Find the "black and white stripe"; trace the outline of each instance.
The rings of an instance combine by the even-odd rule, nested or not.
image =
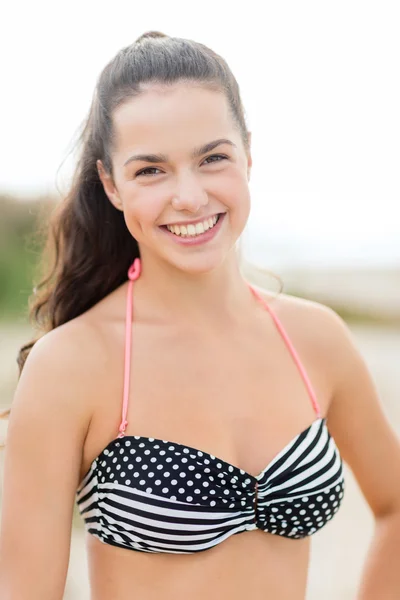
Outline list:
[[[306,429],[289,442],[256,478],[241,469],[203,451],[170,441],[138,436],[128,436],[114,439],[93,462],[77,491],[77,503],[87,531],[105,543],[143,552],[192,553],[210,549],[232,535],[259,528],[269,533],[297,539],[314,533],[329,521],[338,510],[343,495],[344,483],[341,457],[323,418],[318,418]]]

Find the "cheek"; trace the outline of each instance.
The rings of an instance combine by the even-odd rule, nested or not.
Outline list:
[[[227,207],[232,213],[233,218],[239,221],[246,219],[249,215],[251,202],[250,197],[250,192],[247,179],[244,179],[242,175],[235,177],[231,177],[226,180],[224,188],[223,195],[225,198],[225,203]]]
[[[251,206],[250,192],[247,184],[242,182],[235,191],[235,206],[231,210],[231,223],[236,235],[239,236],[243,233],[249,218]]]
[[[155,222],[159,219],[162,209],[161,201],[156,198],[152,193],[152,197],[136,199],[135,200],[131,199],[124,203],[124,216],[127,227],[131,234],[139,241],[144,233],[155,226]]]
[[[241,226],[243,229],[250,215],[251,203],[250,193],[248,187],[243,188],[238,207],[239,219],[241,222]]]
[[[213,182],[213,191],[217,198],[224,199],[228,205],[233,207],[240,203],[240,200],[248,197],[249,193],[248,181],[242,170],[236,169],[229,169],[222,176]]]

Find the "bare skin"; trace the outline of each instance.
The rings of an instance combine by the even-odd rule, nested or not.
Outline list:
[[[234,247],[245,226],[250,208],[248,181],[252,161],[222,94],[187,85],[153,89],[119,106],[113,116],[116,131],[112,175],[98,162],[98,171],[106,194],[116,209],[122,211],[128,230],[138,243],[144,271],[134,286],[134,315],[130,399],[126,434],[162,438],[201,449],[253,474],[259,474],[285,445],[312,423],[316,417],[303,380],[268,312],[256,301],[240,274]],[[126,282],[83,314],[43,336],[28,355],[13,401],[6,446],[0,546],[0,598],[4,600],[62,600],[67,575],[73,510],[77,487],[95,457],[117,436],[122,408]],[[359,600],[391,599],[400,586],[397,558],[400,535],[400,477],[400,444],[386,419],[370,375],[342,320],[327,307],[283,294],[276,299],[265,296],[281,320],[304,365],[341,456],[352,469],[376,519],[376,539],[371,548]],[[154,600],[241,599],[304,600],[310,539],[286,539],[256,530],[235,535],[209,550],[191,555],[150,555],[106,545],[89,536],[87,545],[93,600]],[[200,220],[224,213],[222,224],[214,238],[199,246],[184,247],[161,227]],[[132,155],[162,153],[160,162],[132,159]]]
[[[302,379],[268,312],[252,297],[249,313],[232,323],[230,329],[210,330],[196,326],[178,326],[167,320],[160,326],[141,309],[140,281],[134,287],[135,320],[133,330],[133,349],[127,435],[145,435],[187,444],[221,457],[253,474],[259,473],[286,443],[311,423],[315,415]],[[87,540],[92,596],[92,600],[124,600],[131,596],[154,600],[162,595],[166,600],[230,597],[239,600],[247,592],[254,598],[273,598],[277,600],[297,600],[304,599],[310,539],[289,540],[257,530],[230,537],[214,549],[192,555],[149,555],[105,545],[89,534]],[[125,285],[83,317],[102,340],[109,384],[96,399],[96,409],[84,447],[81,477],[86,473],[93,459],[117,433],[122,402]],[[332,376],[313,339],[299,315],[316,307],[282,293],[278,300],[264,294],[284,323],[301,356],[315,387],[323,415],[327,410],[332,390]]]
[[[7,438],[0,543],[0,595],[3,600],[62,600],[68,565],[72,515],[77,487],[90,464],[110,440],[116,437],[122,413],[125,284],[84,314],[47,334],[37,343],[27,361],[14,398]],[[135,314],[128,433],[174,440],[206,450],[253,474],[260,472],[283,446],[316,418],[295,364],[266,311],[248,295],[248,310],[231,315],[229,327],[200,327],[196,323],[190,328],[154,312],[140,280],[135,285]],[[385,418],[369,373],[339,318],[325,306],[282,294],[277,300],[265,295],[286,329],[303,362],[340,453],[352,469],[377,520],[378,543],[371,550],[360,600],[373,599],[377,586],[388,585],[389,594],[397,588],[396,552],[399,482],[392,474],[400,469],[399,442]],[[310,540],[286,540],[257,530],[232,536],[213,549],[193,555],[149,555],[108,546],[89,536],[87,547],[93,600],[127,600],[131,598],[178,600],[227,597],[242,600],[244,592],[256,599],[304,600]],[[174,342],[176,363],[168,357]],[[381,580],[382,568],[390,579]]]

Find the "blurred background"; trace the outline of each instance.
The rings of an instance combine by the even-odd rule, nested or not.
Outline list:
[[[72,144],[89,108],[95,83],[100,71],[116,52],[147,30],[158,29],[172,36],[191,38],[210,46],[227,60],[240,86],[252,140],[253,167],[251,178],[252,213],[240,243],[244,274],[250,281],[275,291],[279,284],[270,272],[282,278],[285,293],[313,299],[331,306],[345,318],[368,365],[390,421],[400,436],[400,109],[400,36],[400,6],[396,1],[364,2],[351,0],[331,2],[249,2],[237,8],[228,2],[191,4],[173,0],[140,6],[118,0],[107,6],[88,0],[84,4],[71,0],[66,4],[38,0],[34,3],[10,4],[4,9],[0,51],[3,88],[0,109],[0,409],[10,406],[17,382],[16,352],[33,335],[28,316],[28,300],[33,290],[33,273],[44,241],[38,231],[68,189],[75,159]],[[313,541],[308,600],[353,599],[372,530],[371,515],[351,473],[347,471],[347,488],[341,512]],[[89,598],[82,524],[75,516],[65,599],[84,600]],[[6,436],[6,424],[0,421],[2,437]]]

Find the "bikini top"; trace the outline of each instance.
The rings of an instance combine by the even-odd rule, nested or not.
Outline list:
[[[270,313],[292,356],[304,381],[316,414],[315,420],[285,445],[258,475],[254,475],[206,451],[172,441],[136,435],[126,435],[131,346],[133,281],[140,275],[140,259],[135,259],[128,272],[129,281],[127,294],[124,393],[121,422],[118,436],[109,443],[93,461],[78,487],[76,498],[78,509],[84,521],[86,531],[104,543],[132,550],[154,553],[188,554],[207,550],[219,544],[232,535],[255,529],[293,539],[300,539],[313,534],[325,525],[336,513],[343,497],[344,483],[341,457],[320,410],[313,388],[302,364],[278,317],[259,294],[248,284],[255,296]]]

